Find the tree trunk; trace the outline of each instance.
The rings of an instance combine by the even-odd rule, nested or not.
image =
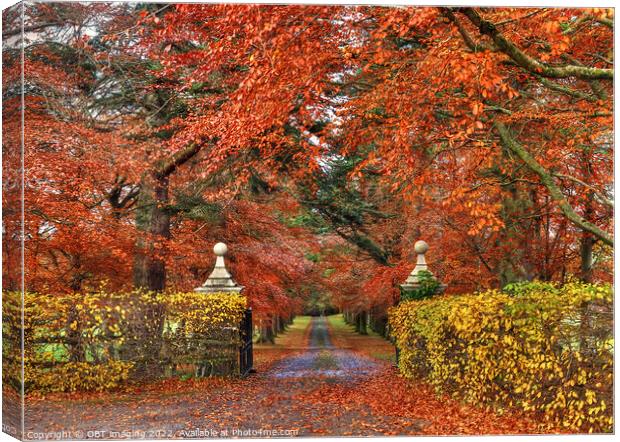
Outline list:
[[[268,343],[275,344],[275,318],[267,321],[260,321],[259,330],[259,336],[256,343]]]
[[[134,260],[134,285],[138,288],[142,288],[155,292],[162,292],[166,286],[165,250],[167,241],[170,237],[170,213],[168,209],[169,200],[168,193],[168,177],[151,176],[142,180],[136,215],[136,225],[141,234],[136,242],[137,250]],[[142,313],[142,323],[137,331],[141,341],[137,343],[140,348],[140,355],[128,355],[129,359],[137,356],[135,371],[138,377],[149,379],[156,378],[163,373],[163,367],[160,356],[162,341],[161,339],[166,312],[161,304],[155,302],[146,304]]]
[[[580,244],[580,279],[587,283],[592,282],[593,274],[593,247],[595,243],[595,237],[590,233],[584,230],[582,232]],[[584,302],[580,310],[580,350],[583,355],[591,355],[595,350],[592,338],[592,328],[590,312],[591,302]],[[587,221],[591,221],[594,215],[593,201],[594,197],[593,192],[588,192],[586,198],[584,212],[584,217]],[[589,178],[590,167],[586,159],[583,169],[584,176]]]
[[[581,261],[580,266],[580,278],[585,282],[592,282],[593,255],[593,251],[594,239],[591,234],[587,232],[583,232],[582,234],[580,250]]]
[[[79,320],[79,315],[75,305],[72,305],[69,310],[65,328],[66,334],[65,342],[67,346],[70,362],[81,362],[85,361],[85,356],[86,356],[82,341],[82,325]]]
[[[265,343],[269,343],[274,344],[275,342],[275,337],[273,333],[273,329],[271,325],[267,326],[263,326],[261,332],[260,342]]]
[[[367,327],[367,314],[364,310],[358,316],[358,318],[357,325],[358,323],[357,332],[363,335],[367,335],[368,334]]]
[[[134,263],[134,286],[158,292],[163,291],[166,285],[166,277],[165,254],[166,242],[170,237],[170,213],[168,209],[169,200],[168,177],[153,177],[153,185],[143,184],[136,219],[136,225],[143,234],[138,240],[137,245],[138,250]]]
[[[278,317],[279,328],[278,332],[281,333],[283,333],[286,329],[286,322],[284,318]]]
[[[372,320],[370,321],[371,327],[372,330],[384,337],[388,336],[387,335],[386,333],[387,329],[387,316],[383,315],[381,315],[377,317],[376,316],[372,316]]]
[[[590,233],[584,230],[582,232],[580,248],[580,256],[581,260],[580,265],[580,278],[585,282],[592,282],[593,256],[593,248],[595,241],[595,237]],[[594,209],[593,205],[594,197],[594,192],[588,191],[586,195],[584,214],[584,219],[589,222],[592,222],[594,215]],[[582,173],[586,182],[589,182],[591,178],[591,166],[585,151],[582,155]]]
[[[344,315],[344,319],[347,324],[352,325],[354,321],[353,314],[352,316],[351,312],[345,310]]]

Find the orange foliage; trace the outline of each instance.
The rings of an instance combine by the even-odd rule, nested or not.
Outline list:
[[[541,177],[501,140],[497,124],[504,124],[544,171],[577,216],[606,233],[613,224],[610,189],[613,181],[613,89],[607,75],[613,33],[607,24],[613,12],[599,9],[429,8],[183,4],[160,7],[99,4],[77,5],[72,10],[45,3],[28,7],[27,24],[46,23],[26,57],[26,277],[27,288],[66,291],[89,288],[106,279],[114,289],[132,285],[141,255],[160,265],[166,284],[187,290],[201,283],[210,271],[212,243],[222,240],[230,244],[230,268],[247,293],[259,317],[298,313],[312,286],[330,291],[341,309],[382,311],[398,299],[398,288],[413,265],[412,244],[421,237],[430,243],[430,267],[454,293],[496,286],[515,279],[561,279],[571,273],[583,273],[580,255],[588,241],[598,261],[590,277],[610,280],[611,260],[603,240],[570,217]],[[377,209],[395,216],[363,226],[363,232],[385,249],[389,266],[374,261],[341,238],[296,227],[288,221],[304,211],[295,193],[301,185],[315,190],[313,179],[325,171],[324,160],[332,156],[361,159],[349,177],[365,199],[374,192],[384,195]],[[183,194],[218,207],[215,221],[184,213]],[[18,139],[17,96],[5,99],[5,137]],[[5,89],[19,79],[19,62],[5,50]],[[535,69],[500,46],[490,27],[533,60]],[[137,220],[146,206],[168,220],[144,227]],[[576,66],[575,74],[548,74],[542,66]],[[65,21],[86,25],[70,35],[52,24]],[[129,86],[129,101],[113,105],[119,85]],[[5,288],[16,288],[18,277],[6,273]],[[3,204],[17,203],[19,192],[6,193]],[[580,73],[583,66],[603,72],[598,78]],[[5,214],[12,227],[19,225],[18,211]],[[7,262],[18,262],[11,248],[4,254]],[[6,158],[15,167],[19,159],[7,151]],[[309,253],[322,255],[317,264],[308,259]],[[155,203],[140,198],[156,195]],[[96,37],[83,32],[91,26]]]

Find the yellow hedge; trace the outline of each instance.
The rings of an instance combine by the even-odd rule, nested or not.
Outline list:
[[[222,293],[209,294],[168,292],[159,294],[139,290],[121,293],[108,293],[103,288],[97,292],[68,294],[26,293],[24,297],[24,362],[26,390],[43,392],[89,390],[100,391],[117,387],[129,379],[147,374],[163,375],[166,368],[181,363],[202,364],[204,358],[210,357],[209,348],[214,347],[220,354],[222,346],[235,350],[238,339],[237,329],[246,307],[246,298],[238,294]],[[21,386],[21,294],[17,292],[3,292],[3,381],[19,390]]]
[[[187,332],[196,333],[208,333],[213,329],[231,325],[236,326],[240,323],[246,308],[246,298],[240,294],[222,293],[206,294],[192,292],[188,293],[177,293],[159,294],[157,300],[166,306],[168,325],[170,326],[177,321],[183,321]]]
[[[494,290],[471,295],[443,296],[420,301],[407,301],[391,309],[389,316],[391,332],[400,351],[399,368],[405,377],[428,380],[439,392],[448,393],[467,402],[492,407],[501,412],[509,406],[537,413],[548,427],[558,427],[573,431],[608,432],[613,430],[612,394],[613,374],[612,286],[572,282],[560,287],[550,283],[535,282],[510,286],[502,292]]]
[[[86,362],[69,362],[57,364],[49,368],[42,368],[33,364],[27,366],[25,372],[25,383],[30,386],[30,390],[46,392],[103,391],[119,387],[124,382],[128,380],[133,363],[129,362],[109,360],[105,363],[97,364]]]

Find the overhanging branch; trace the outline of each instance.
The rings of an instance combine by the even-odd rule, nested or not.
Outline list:
[[[458,11],[465,15],[479,30],[481,34],[489,36],[493,41],[499,50],[506,54],[517,64],[532,73],[546,77],[553,78],[567,78],[572,77],[589,80],[598,79],[612,80],[614,73],[613,69],[579,66],[574,64],[562,66],[550,66],[528,55],[520,49],[500,32],[495,24],[483,18],[477,11],[472,8],[454,8]]]
[[[541,182],[547,189],[552,199],[558,206],[566,218],[579,228],[592,234],[609,246],[613,247],[614,241],[612,235],[586,220],[576,213],[554,181],[553,176],[522,146],[513,138],[508,128],[502,122],[495,122],[494,125],[498,132],[503,145],[523,161],[539,178]]]

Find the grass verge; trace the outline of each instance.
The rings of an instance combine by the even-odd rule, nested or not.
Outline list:
[[[361,335],[356,333],[353,326],[345,322],[344,317],[340,314],[327,316],[327,319],[333,344],[338,347],[353,350],[375,359],[391,362],[395,362],[395,348],[391,343],[376,333],[369,330],[369,335]]]

